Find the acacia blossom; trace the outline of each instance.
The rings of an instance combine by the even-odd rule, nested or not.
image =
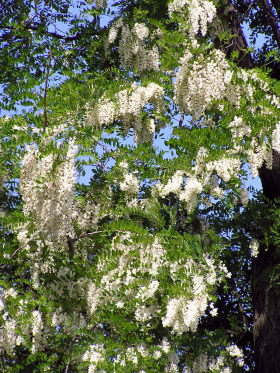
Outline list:
[[[186,13],[185,9],[187,8],[189,31],[191,35],[196,35],[200,31],[203,36],[205,36],[207,31],[207,24],[212,22],[216,14],[216,9],[212,1],[202,0],[173,0],[168,6],[169,15],[172,16],[172,13],[175,12]]]
[[[147,133],[152,134],[155,130],[154,121],[150,119],[147,125],[142,119],[142,113],[146,106],[147,105],[154,105],[154,112],[161,113],[164,111],[163,101],[164,89],[159,85],[155,83],[149,83],[146,87],[135,84],[132,84],[131,89],[126,89],[122,90],[111,99],[103,97],[99,101],[99,103],[92,108],[88,107],[85,116],[85,120],[88,125],[92,124],[98,127],[112,125],[115,120],[122,120],[122,126],[127,132],[134,125],[135,139],[139,142],[147,140]]]
[[[72,209],[74,198],[75,170],[74,165],[74,159],[76,148],[71,140],[65,159],[54,169],[54,164],[56,160],[54,154],[50,154],[40,159],[39,151],[33,147],[29,147],[27,152],[23,159],[22,164],[20,180],[20,189],[24,203],[24,214],[27,216],[32,216],[37,226],[38,231],[43,235],[46,242],[52,247],[55,243],[59,245],[65,244],[67,235],[73,236],[72,219]]]
[[[174,100],[177,104],[182,112],[193,116],[194,120],[198,120],[211,105],[212,105],[213,101],[223,99],[226,95],[228,86],[232,78],[232,72],[229,65],[226,60],[223,52],[217,50],[213,51],[207,58],[203,55],[197,56],[193,60],[193,55],[187,50],[184,55],[180,60],[180,67],[176,75],[176,79],[174,87]]]
[[[148,46],[145,40],[149,37],[150,42],[153,39],[151,35],[147,26],[143,23],[136,23],[132,29],[131,29],[126,26],[122,26],[121,32],[121,36],[119,46],[119,50],[120,62],[122,67],[127,69],[132,68],[137,70],[141,72],[145,70],[159,70],[159,59],[160,59],[158,46],[154,43],[153,45]]]

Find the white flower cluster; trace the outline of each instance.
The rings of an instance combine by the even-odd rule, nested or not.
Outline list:
[[[259,252],[259,247],[260,245],[258,240],[256,239],[252,239],[249,245],[250,253],[251,251],[251,256],[256,258],[258,256]]]
[[[117,366],[124,367],[129,363],[133,363],[131,364],[138,365],[139,357],[144,359],[148,358],[150,359],[152,358],[157,361],[164,355],[167,355],[170,361],[174,360],[171,355],[174,355],[170,351],[170,344],[168,340],[164,337],[160,345],[153,346],[151,350],[149,348],[150,346],[145,344],[141,344],[137,346],[129,347],[124,351],[118,354],[114,360],[114,365]],[[140,369],[139,373],[145,373],[146,371]],[[172,371],[167,371],[170,372]]]
[[[114,361],[114,365],[116,366],[125,367],[127,364],[132,363],[133,365],[137,365],[138,363],[138,358],[137,353],[140,352],[140,353],[143,351],[145,355],[145,350],[142,346],[138,349],[134,347],[128,347],[126,351],[118,354],[115,359]]]
[[[141,116],[143,110],[147,104],[154,105],[154,112],[159,113],[164,112],[163,103],[164,89],[156,83],[150,83],[145,87],[134,84],[132,84],[131,89],[125,89],[116,94],[112,100],[104,98],[101,98],[98,104],[92,109],[88,108],[85,118],[87,124],[93,124],[100,127],[112,124],[116,120],[121,120],[123,128],[127,131],[131,128],[132,124],[134,124],[135,137],[138,141],[147,136],[145,131],[151,134],[155,131],[154,121],[147,124],[143,123]],[[144,131],[145,137],[143,134]]]
[[[244,364],[244,356],[243,351],[234,344],[232,345],[227,347],[227,351],[231,357],[235,357],[237,358],[237,362],[239,366],[243,366]]]
[[[73,333],[73,331],[78,330],[87,326],[88,320],[86,320],[85,316],[79,311],[75,310],[71,312],[67,311],[67,313],[62,311],[61,307],[60,307],[53,313],[51,321],[51,326],[55,328],[59,327],[59,329],[64,331],[66,333]]]
[[[100,300],[101,291],[97,287],[93,282],[89,280],[87,286],[87,291],[86,298],[87,302],[88,310],[89,315],[93,315],[97,308]]]
[[[188,179],[184,186],[184,171],[178,170],[168,181],[166,185],[156,184],[156,188],[160,195],[160,196],[164,197],[171,193],[178,195],[180,200],[185,202],[188,210],[191,210],[194,206],[196,202],[197,195],[202,192],[203,188],[202,184],[195,176],[188,178]]]
[[[174,298],[169,301],[167,307],[166,315],[162,318],[162,323],[164,327],[172,327],[173,332],[177,334],[181,334],[188,331],[196,331],[198,325],[199,319],[204,313],[207,308],[207,295],[197,297],[192,300],[188,300],[183,297],[179,298]]]
[[[251,128],[245,123],[244,122],[242,117],[239,117],[235,116],[233,121],[229,123],[228,127],[230,128],[233,138],[234,139],[243,139],[245,135],[246,136],[249,136],[251,133]]]
[[[280,152],[280,123],[278,123],[273,131],[272,136],[272,149],[276,151],[276,152]]]
[[[143,23],[136,23],[132,29],[129,29],[127,26],[123,25],[121,31],[121,37],[119,45],[119,53],[121,66],[128,69],[133,68],[141,72],[145,70],[159,70],[159,62],[160,58],[159,54],[159,50],[156,44],[152,46],[148,46],[146,42],[147,39],[152,40],[153,38],[149,31],[148,27]],[[111,35],[111,40],[113,39]]]
[[[205,312],[208,306],[208,295],[207,284],[213,284],[217,281],[215,268],[210,258],[207,259],[211,266],[208,267],[209,273],[207,273],[207,277],[195,274],[192,279],[193,284],[192,293],[194,298],[190,299],[183,297],[170,299],[167,305],[166,315],[162,319],[162,323],[164,327],[172,327],[173,333],[180,334],[187,331],[196,331],[200,318]]]
[[[206,164],[206,169],[210,172],[214,172],[212,171],[216,170],[217,174],[224,182],[228,182],[231,178],[231,177],[238,176],[238,172],[240,169],[240,160],[236,158],[222,158],[216,161],[210,162]]]
[[[32,311],[32,337],[33,335],[32,342],[32,350],[31,348],[32,353],[34,353],[38,351],[42,348],[44,339],[43,332],[44,327],[43,325],[43,321],[41,313],[37,310]]]
[[[134,244],[131,235],[128,231],[127,233],[121,236],[121,242],[114,240],[112,247],[112,252],[116,251],[120,253],[116,267],[110,271],[104,274],[101,280],[102,289],[113,294],[113,292],[118,293],[121,285],[128,286],[138,281],[139,277],[146,273],[147,275],[154,276],[159,268],[159,265],[164,265],[163,256],[165,255],[165,251],[160,244],[157,239],[151,244],[144,247]],[[138,291],[134,292],[134,296],[140,299],[146,299],[152,297],[157,290],[157,281],[151,278],[147,285],[141,287]],[[107,261],[107,257],[104,261],[100,261],[98,265],[98,269],[101,270],[106,267]],[[136,257],[131,256],[132,250],[137,250],[140,261],[136,266]]]
[[[247,154],[250,165],[252,176],[254,177],[258,176],[259,170],[265,161],[267,169],[271,169],[273,160],[272,151],[270,146],[267,141],[260,144],[253,138],[250,143],[250,147],[247,151]]]
[[[235,345],[227,346],[225,355],[227,355],[227,360],[225,356],[220,356],[212,357],[205,353],[200,354],[196,359],[191,366],[186,366],[183,372],[186,373],[217,372],[224,373],[231,373],[232,371],[231,364],[228,364],[229,357],[237,358],[237,363],[241,368],[244,364],[243,351]]]
[[[143,23],[135,23],[133,30],[134,32],[140,40],[144,40],[148,38],[149,36],[149,30],[147,26]]]
[[[139,188],[139,183],[137,177],[130,173],[125,173],[123,176],[123,180],[120,184],[120,188],[121,190],[126,192],[129,194],[135,194],[138,192]]]
[[[99,204],[95,204],[90,201],[89,201],[84,205],[80,203],[78,202],[80,201],[74,201],[72,216],[73,219],[75,219],[76,223],[80,230],[85,231],[89,229],[89,227],[93,227],[97,225],[98,221],[98,220],[102,218],[101,206]]]
[[[195,206],[196,202],[197,195],[203,191],[203,184],[195,177],[190,177],[187,181],[184,189],[179,195],[179,199],[182,201],[186,202],[188,209],[189,210],[190,210]]]
[[[133,235],[128,232],[115,238],[111,250],[114,257],[115,266],[106,272],[108,258],[106,257],[98,263],[98,271],[102,274],[99,288],[93,287],[92,296],[93,300],[87,303],[93,303],[93,313],[96,309],[96,305],[115,304],[118,309],[125,309],[133,298],[134,313],[135,321],[140,324],[147,324],[162,312],[160,305],[166,302],[158,302],[158,297],[167,298],[167,304],[165,314],[162,318],[162,327],[171,327],[174,333],[179,334],[188,331],[195,331],[198,325],[200,317],[204,314],[208,307],[209,291],[213,285],[221,280],[216,267],[212,258],[206,255],[204,257],[204,264],[198,263],[189,258],[177,261],[168,261],[166,251],[156,239],[150,244],[144,246],[133,241]],[[164,294],[159,277],[162,270],[169,272],[174,284],[178,282],[184,293],[192,294],[192,296],[181,295],[177,298],[169,298],[169,294]],[[139,280],[145,278],[145,284],[142,280],[140,287]]]
[[[218,310],[215,306],[214,308],[214,305],[212,301],[209,306],[210,308],[210,314],[213,318],[214,317],[218,315]]]
[[[12,353],[13,349],[17,344],[17,339],[18,335],[16,330],[17,326],[17,321],[9,317],[6,313],[4,313],[3,318],[4,320],[3,325],[0,330],[0,348],[10,354]]]
[[[157,185],[157,187],[160,191],[161,196],[165,197],[166,196],[171,193],[178,194],[182,191],[182,189],[184,178],[184,172],[180,170],[177,170],[173,176],[168,181],[166,185],[162,187],[159,185]]]
[[[71,218],[74,195],[75,174],[74,165],[74,157],[76,149],[73,142],[70,142],[66,157],[59,166],[54,170],[55,155],[51,154],[40,159],[38,150],[30,146],[23,159],[20,180],[20,190],[24,203],[24,212],[27,216],[31,215],[35,222],[39,231],[44,237],[45,241],[52,247],[54,243],[59,244],[65,243],[66,239],[66,235],[73,235],[72,229]],[[18,235],[20,240],[22,235]]]
[[[180,360],[177,354],[173,352],[168,355],[169,364],[165,367],[164,372],[167,373],[179,373],[179,365],[178,365]]]
[[[223,195],[223,191],[219,186],[217,177],[220,177],[224,182],[228,182],[233,177],[237,177],[240,169],[241,164],[240,160],[234,157],[227,157],[214,161],[207,162],[206,160],[208,153],[205,148],[200,148],[197,154],[195,165],[189,175],[186,182],[183,175],[188,173],[181,170],[179,170],[170,178],[164,186],[160,183],[156,185],[155,190],[160,196],[164,197],[171,193],[178,195],[179,199],[185,203],[187,210],[192,210],[197,202],[197,196],[203,191],[206,186],[210,186],[212,195],[222,197]]]
[[[205,36],[207,31],[207,24],[212,22],[216,14],[216,9],[212,1],[204,0],[173,0],[168,6],[169,14],[171,17],[173,12],[178,11],[181,13],[185,13],[184,9],[187,9],[189,29],[190,35],[197,35],[200,31],[202,35]]]
[[[83,360],[84,361],[89,362],[88,373],[95,373],[97,368],[97,365],[104,360],[104,355],[103,357],[104,351],[104,346],[100,344],[93,344],[95,345],[90,345],[90,346],[89,350],[84,353],[82,358]]]
[[[218,100],[222,99],[226,96],[227,88],[232,78],[232,73],[223,53],[218,50],[214,50],[206,59],[204,55],[197,56],[192,62],[192,55],[188,50],[180,61],[180,67],[176,75],[176,81],[174,87],[174,99],[182,112],[193,116],[194,120],[198,120],[202,116],[206,109],[210,107],[214,100]]]

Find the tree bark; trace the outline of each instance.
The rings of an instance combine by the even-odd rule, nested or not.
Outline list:
[[[280,257],[275,246],[266,247],[262,246],[258,256],[253,260],[252,283],[252,292],[254,319],[253,320],[253,331],[255,366],[255,373],[280,373],[280,294],[279,277],[276,272],[280,267]]]
[[[263,7],[265,12],[266,12],[270,25],[275,37],[275,39],[280,49],[280,30],[279,23],[277,17],[276,11],[274,10],[270,0],[263,0]]]
[[[259,255],[253,259],[252,268],[251,285],[253,309],[253,333],[255,366],[254,373],[280,373],[280,248],[275,245],[271,244],[267,247],[263,243],[260,248]],[[239,21],[237,12],[231,0],[228,0],[226,17],[232,34],[235,35],[232,43],[225,50],[228,56],[230,55],[233,50],[239,50],[241,58],[238,64],[241,67],[250,69],[254,66],[254,62],[250,54],[243,51],[249,47]],[[273,163],[272,170],[267,169],[265,165],[259,170],[265,198],[266,202],[273,201],[280,197],[280,154],[274,151],[273,156]],[[272,28],[276,42],[280,45],[279,25],[271,7],[271,3],[267,0],[263,0],[264,7],[268,17],[268,21]],[[278,0],[274,0],[272,3],[278,15],[279,9]]]
[[[262,242],[259,254],[253,261],[252,272],[252,296],[254,317],[253,326],[253,334],[255,353],[255,373],[265,373],[280,372],[280,249],[274,244],[266,245]],[[259,170],[263,188],[263,192],[267,203],[274,202],[280,197],[280,154],[274,151],[273,154],[273,165],[271,170],[267,169],[265,165]]]

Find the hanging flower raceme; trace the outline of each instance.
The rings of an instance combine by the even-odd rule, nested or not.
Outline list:
[[[50,154],[44,157],[40,157],[39,150],[31,146],[28,149],[26,154],[23,158],[20,179],[20,190],[24,204],[24,213],[27,217],[31,217],[34,221],[37,229],[40,233],[45,241],[51,248],[55,245],[64,245],[66,241],[66,236],[73,236],[72,220],[72,209],[74,197],[75,172],[74,165],[74,159],[76,148],[73,141],[71,141],[68,148],[67,154],[60,164],[54,167],[56,159],[54,154]]]
[[[232,78],[232,73],[223,53],[217,50],[211,52],[209,56],[207,57],[200,55],[194,57],[191,52],[187,50],[180,61],[180,67],[176,75],[176,80],[174,88],[174,99],[181,111],[192,116],[194,120],[198,120],[204,113],[211,106],[215,100],[220,100],[226,97],[228,86]]]
[[[207,24],[212,22],[216,14],[216,9],[212,1],[202,0],[174,0],[169,4],[168,8],[170,17],[175,12],[181,13],[182,15],[187,14],[188,24],[189,28],[189,32],[192,36],[197,34],[200,32],[205,37],[207,30]]]
[[[139,72],[142,72],[146,70],[151,70],[158,71],[159,69],[160,58],[158,46],[154,41],[156,34],[151,34],[149,29],[145,23],[135,23],[132,29],[125,25],[120,21],[113,25],[109,32],[108,40],[109,44],[114,43],[120,30],[121,35],[118,49],[121,66],[126,69],[133,69]]]
[[[153,118],[148,118],[148,123],[141,117],[146,105],[153,105],[153,114],[164,112],[163,98],[164,90],[161,86],[155,83],[149,83],[146,87],[132,84],[131,89],[125,89],[114,95],[112,99],[102,97],[99,101],[99,103],[92,108],[88,106],[85,117],[85,120],[88,125],[92,124],[98,127],[110,125],[115,121],[118,120],[122,121],[122,126],[127,132],[133,125],[137,142],[145,141],[151,137],[155,129]]]

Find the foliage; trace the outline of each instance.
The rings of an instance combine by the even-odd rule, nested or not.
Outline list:
[[[260,9],[252,13],[248,6],[243,18],[251,28],[253,40],[259,31],[269,36],[267,57],[261,49],[254,52],[254,69],[245,69],[240,61],[250,52],[236,48],[228,53],[235,37],[223,23],[228,14],[226,1],[187,0],[183,1],[119,1],[112,5],[100,1],[30,0],[18,2],[2,1],[0,73],[2,92],[1,108],[10,111],[0,119],[1,155],[0,165],[1,245],[0,353],[2,370],[6,372],[205,372],[240,372],[253,370],[252,313],[250,278],[252,264],[260,242],[278,246],[278,204],[268,205],[247,186],[252,175],[256,177],[263,164],[272,169],[280,140],[280,123],[279,83],[277,79],[277,40],[265,20],[259,25]],[[236,0],[236,7],[241,14],[245,5]],[[269,274],[278,282],[277,267]]]

